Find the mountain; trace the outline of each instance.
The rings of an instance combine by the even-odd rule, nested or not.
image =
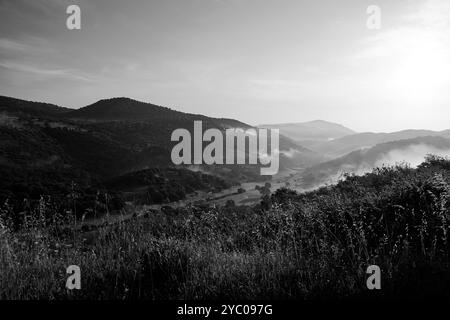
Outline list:
[[[373,147],[354,151],[342,157],[316,165],[306,169],[302,177],[304,185],[309,188],[316,187],[320,185],[334,183],[340,179],[344,173],[357,174],[362,174],[370,171],[374,168],[386,165],[394,165],[398,163],[407,163],[412,166],[416,166],[425,160],[426,155],[431,154],[441,156],[450,156],[450,139],[437,136],[425,136],[412,139],[408,139],[378,144]]]
[[[450,138],[450,130],[441,131],[419,130],[405,130],[391,133],[372,133],[370,132],[354,134],[328,141],[300,141],[299,143],[312,150],[325,155],[331,158],[339,157],[358,149],[371,147],[381,143],[407,139],[411,139],[419,137],[434,136],[448,138]]]
[[[354,131],[339,124],[325,121],[321,120],[317,120],[313,121],[300,123],[289,123],[279,124],[261,125],[258,127],[264,128],[275,129],[279,129],[281,134],[295,141],[311,140],[316,141],[327,141],[331,139],[339,138],[356,133]]]
[[[237,120],[221,118],[213,118],[202,115],[186,113],[155,105],[126,98],[113,98],[99,101],[86,107],[66,113],[64,117],[77,122],[84,121],[87,126],[108,135],[108,139],[120,142],[140,152],[136,159],[138,163],[132,170],[141,169],[143,163],[147,162],[147,166],[155,164],[155,158],[161,159],[157,164],[169,162],[170,151],[174,144],[168,139],[175,129],[184,128],[193,134],[193,122],[201,120],[203,129],[217,128],[223,131],[228,128],[236,128],[249,129],[251,126]],[[307,166],[321,161],[322,157],[317,153],[300,146],[287,137],[280,136],[281,166],[288,167]],[[149,154],[149,150],[155,151],[151,158],[144,155]],[[208,165],[205,170],[212,169]]]
[[[126,98],[105,99],[78,110],[64,108],[48,104],[1,97],[0,130],[0,174],[8,176],[8,180],[0,184],[0,190],[14,190],[13,194],[30,194],[36,195],[42,190],[52,190],[53,194],[57,188],[64,186],[62,193],[66,193],[72,179],[83,186],[100,185],[113,178],[148,169],[173,167],[180,170],[180,174],[187,177],[186,171],[181,171],[182,167],[175,167],[171,159],[171,151],[176,142],[171,141],[171,134],[175,129],[184,128],[193,134],[194,121],[201,120],[203,129],[217,128],[223,132],[228,128],[239,128],[248,129],[252,127],[237,120],[210,117],[181,112],[167,108]],[[323,160],[321,155],[297,144],[289,138],[281,136],[279,149],[280,153],[280,168],[310,166]],[[233,184],[245,181],[265,180],[269,177],[261,176],[259,166],[251,165],[202,165],[200,169],[203,173],[218,176]],[[31,190],[28,181],[36,181]],[[202,179],[201,174],[196,174],[193,178]],[[49,177],[45,179],[35,179],[35,177]]]
[[[47,163],[51,165],[61,164],[75,166],[99,176],[110,177],[150,166],[169,165],[170,159],[171,143],[170,138],[172,131],[178,128],[186,128],[192,130],[194,120],[202,120],[205,128],[218,128],[223,130],[231,126],[250,127],[236,120],[210,118],[205,116],[188,114],[161,107],[124,98],[101,100],[89,106],[77,110],[73,110],[43,103],[26,101],[0,96],[0,129],[1,147],[0,163],[9,166],[33,166],[37,163],[43,166]]]
[[[72,109],[62,107],[52,104],[22,100],[10,97],[0,96],[0,113],[7,112],[7,113],[16,114],[35,116],[53,116],[60,115],[67,112]]]
[[[169,108],[135,100],[123,97],[118,98],[104,99],[82,108],[65,113],[64,118],[95,121],[100,122],[132,122],[165,121],[172,122],[201,120],[209,123],[213,122],[213,126],[221,128],[236,127],[248,128],[250,126],[239,121],[231,119],[217,118],[213,118],[202,115],[181,112]]]

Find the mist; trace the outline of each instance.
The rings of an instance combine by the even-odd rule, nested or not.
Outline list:
[[[370,154],[371,149],[361,150],[355,154],[350,154],[347,156],[328,163],[324,163],[306,170],[304,177],[308,177],[307,180],[308,190],[315,189],[327,185],[335,184],[344,178],[345,174],[352,174],[360,176],[373,171],[374,168],[386,166],[402,165],[406,165],[412,168],[415,168],[424,161],[426,156],[430,154],[443,157],[450,157],[450,148],[440,148],[434,145],[422,143],[418,143],[384,152],[377,155]]]

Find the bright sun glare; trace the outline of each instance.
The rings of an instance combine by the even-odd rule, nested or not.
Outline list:
[[[441,98],[450,86],[450,39],[450,27],[449,23],[450,15],[450,6],[448,2],[439,0],[429,0],[413,14],[405,17],[405,24],[398,28],[386,30],[375,38],[376,48],[371,48],[376,52],[381,52],[384,59],[383,66],[388,68],[386,80],[387,87],[392,97],[403,100],[428,101]]]
[[[391,82],[392,88],[397,91],[398,96],[402,98],[421,99],[430,99],[439,94],[446,83],[448,77],[449,63],[449,56],[445,47],[440,40],[440,34],[436,33],[424,32],[426,33],[418,34],[409,39],[402,38],[398,39],[398,43],[404,43],[405,45],[397,58],[397,63],[393,70]]]

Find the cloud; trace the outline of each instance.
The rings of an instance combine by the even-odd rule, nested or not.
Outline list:
[[[31,1],[25,0],[16,0],[12,1],[0,1],[0,12],[8,13],[13,15],[18,14],[21,16],[24,16],[28,14],[48,16],[53,16],[57,15],[61,12],[64,12],[65,8],[71,4],[73,4],[73,1],[67,0],[35,0]]]
[[[22,51],[25,51],[29,49],[29,46],[23,43],[3,38],[1,39],[0,40],[0,48],[3,50]]]
[[[354,163],[350,162],[341,164],[338,170],[329,169],[329,174],[319,182],[310,188],[313,189],[329,184],[334,184],[343,179],[346,173],[353,174],[360,176],[373,171],[374,168],[380,168],[384,166],[407,165],[410,167],[415,168],[425,161],[426,156],[430,154],[443,157],[450,157],[450,150],[445,148],[440,148],[436,146],[423,143],[406,146],[408,147],[395,149],[379,155],[375,161],[368,159],[365,161]]]
[[[20,72],[30,73],[48,77],[61,77],[69,79],[90,82],[97,80],[95,78],[90,76],[81,74],[77,71],[69,69],[48,69],[32,65],[23,64],[12,62],[4,61],[0,63],[0,67],[2,67],[13,71]]]
[[[46,55],[50,53],[56,53],[48,41],[42,38],[36,37],[28,37],[24,40],[13,40],[9,38],[0,38],[0,48],[4,53],[8,53],[10,55],[14,55],[16,58],[19,53],[23,56],[44,54]]]
[[[38,37],[29,36],[20,40],[13,40],[9,38],[0,38],[0,48],[2,51],[2,56],[0,56],[0,67],[16,72],[38,75],[42,77],[53,77],[88,82],[94,81],[99,77],[90,75],[85,72],[71,68],[62,68],[56,65],[49,67],[49,62],[55,61],[60,59],[61,55],[48,40]]]
[[[302,153],[298,150],[293,148],[291,148],[288,150],[289,151],[283,150],[279,152],[289,158],[295,158],[293,157],[297,155]]]
[[[419,23],[426,27],[442,28],[446,28],[450,27],[450,3],[446,0],[427,0],[422,4],[418,10],[409,14],[404,15],[403,19],[412,23]]]
[[[375,163],[374,167],[380,167],[384,165],[393,165],[404,162],[408,164],[412,167],[416,167],[423,162],[427,154],[432,154],[437,156],[446,157],[450,156],[450,150],[436,147],[436,146],[424,144],[415,144],[417,145],[412,145],[405,148],[392,150],[385,154],[381,155],[379,159]]]

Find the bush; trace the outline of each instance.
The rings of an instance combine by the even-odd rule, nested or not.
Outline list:
[[[450,297],[449,225],[450,213],[450,167],[448,159],[429,158],[417,170],[401,166],[380,168],[361,177],[349,176],[336,185],[301,194],[287,189],[279,189],[270,196],[266,195],[260,205],[254,207],[230,205],[219,208],[189,206],[148,212],[143,218],[135,217],[117,224],[88,228],[83,232],[44,201],[34,215],[16,232],[10,228],[9,207],[7,202],[1,209],[0,230],[0,299],[9,299],[290,299],[347,298]],[[74,293],[64,290],[65,268],[73,263],[81,266],[83,290]],[[383,290],[375,296],[365,287],[367,265],[377,264],[382,270]]]

